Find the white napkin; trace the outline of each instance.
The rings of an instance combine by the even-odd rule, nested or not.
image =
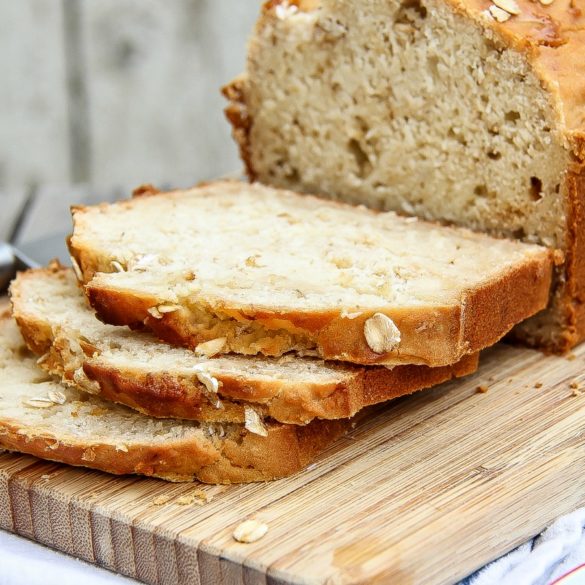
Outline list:
[[[17,536],[0,531],[0,585],[137,585],[137,581],[126,578],[39,545]]]
[[[493,562],[461,583],[467,585],[548,585],[577,566],[585,563],[585,507],[560,518],[539,536],[519,547],[507,555]]]

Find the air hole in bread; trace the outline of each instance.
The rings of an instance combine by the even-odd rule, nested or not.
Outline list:
[[[359,141],[355,139],[351,139],[348,143],[348,148],[350,152],[354,158],[357,166],[357,175],[361,178],[365,177],[371,170],[372,166],[369,159],[368,154],[364,150]]]
[[[477,185],[474,189],[474,194],[478,197],[487,197],[488,193],[487,188],[485,185]]]
[[[514,122],[518,121],[521,117],[520,113],[516,111],[510,111],[505,114],[505,120],[509,122]]]
[[[530,191],[531,197],[533,201],[539,201],[544,196],[542,191],[543,187],[542,180],[537,177],[530,177],[530,185],[531,183]]]
[[[460,134],[456,132],[455,132],[453,128],[450,128],[448,132],[448,136],[453,139],[457,141],[464,146],[467,146],[467,142],[464,137]]]
[[[419,0],[405,0],[401,5],[396,15],[395,22],[399,24],[407,24],[415,22],[418,20],[422,20],[426,18],[427,14],[427,10]]]
[[[513,235],[513,237],[519,240],[522,240],[526,238],[526,233],[523,227],[518,229],[514,230]]]

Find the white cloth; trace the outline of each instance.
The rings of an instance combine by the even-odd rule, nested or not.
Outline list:
[[[522,545],[505,556],[488,565],[461,583],[467,585],[548,585],[574,568],[585,563],[585,507],[560,518],[540,535],[534,539]]]
[[[0,585],[137,585],[137,581],[123,577],[47,548],[17,536],[0,531]]]

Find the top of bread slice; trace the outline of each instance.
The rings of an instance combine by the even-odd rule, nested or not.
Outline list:
[[[492,238],[463,229],[442,226],[253,184],[217,182],[189,190],[143,196],[114,204],[73,208],[74,231],[69,245],[91,303],[102,320],[112,324],[149,327],[164,340],[193,347],[221,337],[224,350],[247,354],[279,355],[290,350],[312,352],[324,358],[366,364],[421,364],[436,366],[450,364],[499,340],[513,325],[547,306],[553,253],[541,247]]]
[[[304,427],[274,423],[268,424],[265,437],[247,431],[242,425],[201,423],[154,419],[56,382],[36,365],[36,358],[28,352],[14,320],[5,311],[0,317],[0,447],[74,465],[89,467],[117,474],[132,473],[158,477],[174,481],[189,481],[195,479],[211,483],[232,483],[268,480],[285,476],[300,470],[350,425],[344,421],[316,421]]]
[[[228,355],[208,358],[183,348],[173,348],[159,342],[146,332],[132,332],[125,328],[106,325],[97,320],[82,293],[71,270],[54,264],[47,268],[30,270],[19,274],[11,286],[13,314],[30,349],[40,356],[39,365],[45,370],[62,377],[63,381],[110,400],[124,404],[152,416],[211,421],[246,422],[255,421],[254,410],[260,417],[270,417],[284,423],[305,424],[316,417],[330,419],[350,417],[365,406],[407,394],[473,372],[477,367],[477,355],[467,356],[455,365],[438,368],[423,366],[372,367],[367,368],[288,355],[279,359],[257,356]]]

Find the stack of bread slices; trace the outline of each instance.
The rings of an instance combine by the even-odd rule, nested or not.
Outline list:
[[[252,183],[223,181],[163,194],[146,185],[125,202],[73,209],[73,233],[69,241],[73,269],[56,265],[20,274],[11,286],[12,310],[0,318],[0,446],[54,460],[120,473],[137,473],[170,479],[226,483],[274,479],[300,470],[361,417],[363,409],[476,371],[479,353],[511,331],[526,344],[562,352],[585,338],[585,91],[585,12],[567,0],[459,0],[273,0],[266,2],[250,45],[246,72],[223,90],[229,101],[226,111]]]
[[[364,407],[427,388],[476,371],[479,351],[501,339],[513,326],[547,306],[555,255],[541,246],[493,238],[461,228],[449,227],[255,184],[221,180],[188,190],[162,193],[148,186],[137,189],[130,200],[73,209],[73,232],[69,240],[73,268],[55,264],[19,274],[10,287],[12,309],[0,318],[0,446],[49,459],[121,474],[136,473],[177,481],[192,480],[221,483],[269,480],[299,471],[349,428]]]

